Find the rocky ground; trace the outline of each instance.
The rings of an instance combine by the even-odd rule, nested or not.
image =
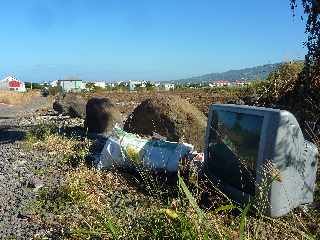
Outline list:
[[[47,153],[36,151],[29,151],[24,145],[22,141],[26,135],[26,130],[33,125],[49,118],[54,118],[54,116],[41,116],[41,109],[50,106],[50,100],[42,97],[35,97],[31,103],[26,106],[10,106],[1,104],[0,109],[0,239],[31,239],[37,236],[41,236],[46,234],[43,226],[36,221],[28,211],[31,201],[35,199],[37,193],[41,187],[45,185],[54,184],[61,179],[59,171],[55,177],[49,179],[45,176],[40,174],[42,168],[49,164],[54,164],[57,160]]]

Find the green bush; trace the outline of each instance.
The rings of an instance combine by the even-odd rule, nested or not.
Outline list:
[[[270,103],[276,102],[278,99],[294,89],[299,80],[299,76],[303,69],[304,63],[300,61],[298,62],[291,62],[282,64],[278,69],[273,72],[271,72],[265,81],[261,81],[257,82],[250,87],[256,90],[257,93]]]
[[[39,124],[31,129],[27,134],[26,138],[30,141],[35,140],[44,140],[48,138],[48,137],[56,132],[57,132],[57,128],[55,125],[51,124]]]

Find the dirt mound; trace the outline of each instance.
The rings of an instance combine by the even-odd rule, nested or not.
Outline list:
[[[83,119],[85,118],[86,108],[86,103],[87,103],[86,99],[81,96],[76,94],[69,93],[62,96],[57,97],[53,104],[53,109],[56,111],[61,114],[68,115],[71,117],[78,117]]]
[[[129,116],[124,125],[124,130],[133,133],[145,135],[151,135],[154,131],[165,137],[170,141],[182,141],[193,144],[197,150],[202,150],[204,145],[205,137],[206,119],[205,115],[187,101],[177,96],[160,96],[158,95],[144,101],[138,106],[134,110]]]
[[[86,106],[86,110],[85,127],[91,133],[110,133],[116,123],[121,123],[121,116],[119,111],[115,107],[111,100],[107,98],[102,98],[94,97],[89,99]]]

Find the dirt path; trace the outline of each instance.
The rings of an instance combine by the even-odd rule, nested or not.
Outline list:
[[[1,103],[0,104],[0,120],[3,119],[15,118],[18,116],[25,114],[31,113],[34,111],[43,107],[48,107],[50,104],[50,100],[51,99],[40,96],[34,96],[30,103],[22,105],[9,105]],[[1,127],[1,123],[0,121],[0,125]]]
[[[51,157],[35,152],[30,152],[24,148],[19,141],[23,139],[26,133],[23,128],[19,127],[20,120],[23,115],[27,115],[43,107],[47,107],[50,103],[49,99],[38,96],[33,98],[30,104],[23,106],[11,106],[0,104],[0,239],[31,239],[37,234],[43,231],[42,226],[32,221],[32,217],[25,210],[32,200],[35,199],[37,189],[45,182],[35,174],[37,169],[41,169],[46,160]]]

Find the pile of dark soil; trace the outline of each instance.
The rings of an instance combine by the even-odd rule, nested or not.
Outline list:
[[[59,113],[64,115],[68,115],[75,118],[76,117],[84,119],[85,118],[86,108],[86,103],[87,103],[86,99],[81,96],[82,95],[69,93],[64,95],[58,96],[55,100],[53,104],[53,109]]]
[[[197,150],[202,150],[204,146],[205,137],[206,119],[205,115],[194,106],[187,101],[177,96],[167,96],[155,95],[154,97],[144,101],[139,105],[134,110],[129,116],[124,125],[124,130],[130,132],[143,135],[151,135],[155,132],[166,137],[168,141],[185,142],[193,144]]]
[[[85,127],[89,133],[110,133],[114,127],[116,123],[121,123],[121,115],[120,113],[110,99],[106,98],[94,97],[89,99],[86,106],[86,110]]]

